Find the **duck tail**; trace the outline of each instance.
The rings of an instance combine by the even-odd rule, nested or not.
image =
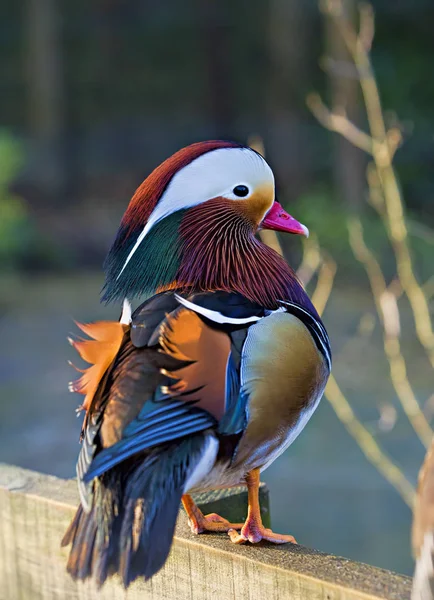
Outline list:
[[[172,542],[182,495],[187,482],[198,465],[208,445],[208,434],[200,432],[185,439],[176,444],[167,444],[155,448],[139,460],[136,456],[133,463],[122,463],[95,479],[91,507],[87,513],[81,504],[62,540],[62,546],[72,545],[66,569],[74,579],[83,580],[93,576],[100,587],[108,577],[116,572],[120,574],[125,587],[141,576],[148,580],[163,567],[169,554]]]

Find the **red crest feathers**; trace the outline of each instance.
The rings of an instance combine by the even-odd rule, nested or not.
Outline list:
[[[218,140],[212,140],[192,144],[180,150],[167,159],[156,168],[143,182],[138,188],[132,198],[120,224],[127,230],[132,229],[138,225],[144,226],[149,217],[174,175],[184,167],[200,156],[210,151],[222,148],[237,147],[242,147],[241,145],[234,142]]]

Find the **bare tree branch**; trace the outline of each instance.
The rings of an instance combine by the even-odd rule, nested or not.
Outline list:
[[[356,442],[366,457],[371,463],[397,491],[407,505],[412,508],[415,496],[415,489],[395,463],[386,455],[367,428],[362,424],[355,414],[332,374],[331,373],[325,392],[325,396],[339,419]],[[336,266],[333,260],[329,258],[329,268],[331,272],[323,271],[323,275],[318,278],[317,285],[312,297],[320,301],[316,306],[320,316],[323,312],[331,294]]]
[[[333,287],[334,279],[337,268],[336,262],[332,258],[328,257],[323,259],[321,267],[319,271],[317,283],[316,287],[312,295],[312,301],[319,314],[322,314],[325,308]]]
[[[378,315],[383,326],[383,341],[385,354],[389,363],[391,381],[405,413],[421,442],[427,449],[430,445],[433,437],[433,432],[419,405],[415,394],[408,379],[406,363],[401,351],[399,339],[400,335],[400,324],[399,311],[395,294],[388,289],[380,266],[374,255],[365,244],[362,225],[359,219],[354,218],[348,222],[350,244],[356,259],[362,263],[368,276]]]
[[[318,121],[327,129],[340,134],[356,146],[369,154],[373,155],[373,149],[372,138],[357,127],[341,112],[331,112],[322,101],[319,95],[315,93],[311,93],[307,97],[306,101],[309,108]]]
[[[377,469],[391,485],[393,485],[407,505],[412,508],[415,496],[415,490],[411,483],[407,480],[402,471],[397,466],[382,450],[371,434],[367,429],[357,418],[347,399],[342,392],[332,374],[329,379],[325,392],[325,396],[330,403],[338,417],[355,440],[366,457]]]
[[[404,205],[399,184],[392,165],[393,157],[402,140],[402,136],[397,126],[387,130],[384,118],[377,84],[373,72],[369,54],[374,31],[374,20],[372,6],[365,4],[360,5],[360,30],[358,35],[351,24],[346,20],[343,9],[342,0],[321,0],[320,7],[323,12],[333,19],[343,38],[359,74],[359,78],[369,125],[370,136],[359,130],[336,110],[330,111],[322,102],[318,95],[309,95],[306,102],[319,122],[327,128],[344,136],[356,146],[372,154],[381,195],[371,192],[372,205],[377,209],[383,220],[394,251],[398,274],[403,289],[410,302],[415,322],[417,336],[427,355],[434,368],[434,330],[427,299],[415,275],[411,253],[409,248],[407,223],[404,214]]]
[[[369,53],[371,49],[375,33],[375,17],[374,12],[372,6],[368,3],[361,3],[359,6],[359,15],[360,19],[359,28],[359,39],[362,44],[364,49],[366,53]]]
[[[308,285],[320,266],[322,258],[320,248],[315,234],[311,234],[308,239],[303,240],[303,258],[296,272],[297,276],[305,288]]]

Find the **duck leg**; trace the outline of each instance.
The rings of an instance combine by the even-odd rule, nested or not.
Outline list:
[[[182,497],[182,503],[187,514],[190,527],[193,533],[198,534],[208,531],[213,532],[228,532],[230,529],[234,531],[243,527],[243,523],[232,523],[215,513],[212,513],[205,516],[196,504],[190,495],[184,494]]]
[[[248,473],[246,480],[248,491],[248,516],[239,534],[234,527],[228,531],[228,535],[233,543],[240,544],[247,542],[256,543],[263,540],[278,544],[289,543],[297,543],[294,537],[290,535],[275,534],[271,529],[263,527],[260,510],[259,497],[260,469],[255,469]]]

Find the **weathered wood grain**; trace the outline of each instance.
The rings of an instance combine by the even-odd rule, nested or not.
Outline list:
[[[117,581],[111,581],[98,592],[92,582],[74,583],[64,571],[68,549],[60,549],[60,540],[75,510],[78,499],[75,482],[68,481],[6,465],[0,465],[0,600],[116,600],[126,598],[130,600],[282,600],[358,600],[373,598],[402,600],[410,597],[410,578],[299,546],[288,545],[282,546],[259,545],[233,546],[225,535],[211,535],[193,536],[188,528],[184,514],[180,513],[175,540],[170,557],[164,569],[148,583],[136,582],[126,594]],[[219,507],[219,498],[214,497],[209,500],[202,499],[209,509],[209,502],[226,516],[227,511]],[[225,501],[230,506],[231,502],[228,497]]]

